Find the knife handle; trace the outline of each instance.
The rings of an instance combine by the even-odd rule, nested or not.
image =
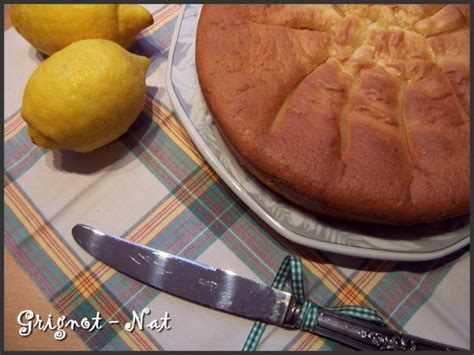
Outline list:
[[[313,328],[313,333],[327,337],[345,344],[359,350],[383,350],[406,351],[467,351],[467,349],[463,349],[448,345],[439,343],[413,336],[394,331],[369,321],[360,320],[355,318],[334,313],[330,311],[320,310],[318,315],[316,324]]]

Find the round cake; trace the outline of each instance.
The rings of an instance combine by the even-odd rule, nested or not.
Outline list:
[[[469,5],[204,5],[199,20],[196,42],[196,62],[200,85],[207,104],[224,137],[244,167],[268,187],[296,204],[316,213],[353,221],[402,225],[433,222],[469,213],[470,93],[470,28]]]

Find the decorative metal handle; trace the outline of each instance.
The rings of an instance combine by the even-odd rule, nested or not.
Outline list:
[[[324,336],[340,342],[359,350],[375,350],[398,351],[467,351],[467,349],[463,349],[448,345],[439,343],[413,336],[400,333],[378,325],[372,322],[356,319],[324,310],[321,310],[318,315],[316,324],[313,331],[316,334]]]

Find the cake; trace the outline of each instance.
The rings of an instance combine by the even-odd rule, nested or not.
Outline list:
[[[470,95],[470,5],[441,4],[419,5],[329,5],[309,4],[299,5],[262,5],[203,5],[198,24],[196,42],[196,63],[200,86],[209,109],[223,136],[244,167],[266,186],[294,203],[315,213],[352,221],[398,225],[429,223],[469,213]]]

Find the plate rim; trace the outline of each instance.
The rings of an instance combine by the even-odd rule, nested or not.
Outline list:
[[[173,59],[180,30],[183,17],[189,5],[187,3],[181,10],[176,22],[169,49],[166,67],[166,87],[172,107],[180,122],[185,128],[187,133],[207,162],[213,169],[216,173],[237,196],[241,200],[256,214],[275,231],[285,238],[295,243],[319,250],[338,254],[371,259],[401,261],[426,261],[436,259],[450,254],[464,247],[470,243],[470,233],[457,242],[444,248],[435,251],[425,252],[406,253],[397,251],[392,251],[364,248],[327,242],[308,238],[292,231],[282,225],[263,209],[222,165],[220,161],[211,150],[208,145],[197,130],[182,107],[176,93],[172,79]]]

